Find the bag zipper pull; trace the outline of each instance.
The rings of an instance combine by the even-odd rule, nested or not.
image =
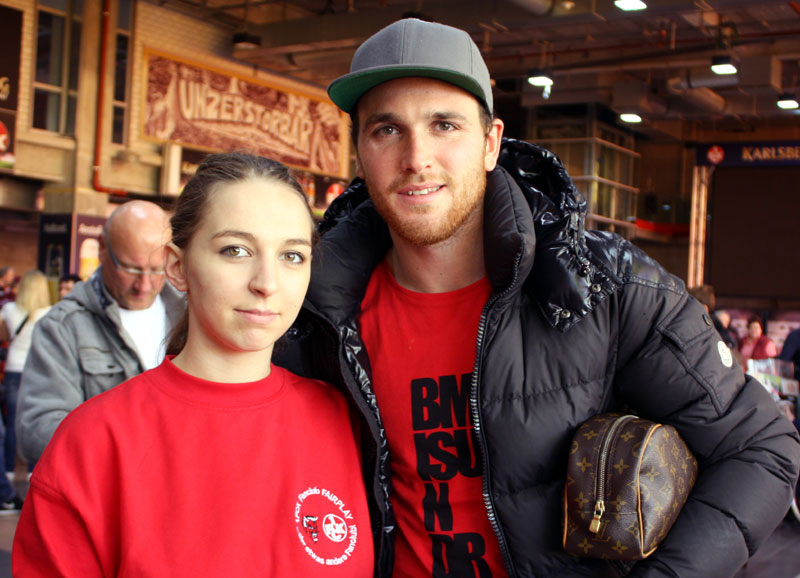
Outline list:
[[[589,527],[589,531],[594,534],[598,532],[600,528],[600,522],[605,510],[605,505],[603,499],[598,499],[595,505],[593,517],[590,523]]]

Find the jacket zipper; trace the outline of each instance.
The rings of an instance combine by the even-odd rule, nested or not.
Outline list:
[[[473,372],[474,376],[470,393],[470,405],[473,429],[478,448],[481,452],[483,473],[482,478],[482,492],[489,522],[496,536],[503,561],[510,578],[516,576],[508,547],[496,516],[495,509],[489,487],[489,481],[488,454],[482,430],[481,416],[478,401],[478,385],[480,381],[480,364],[482,356],[484,334],[489,311],[496,301],[509,290],[494,296],[484,306],[479,323],[476,345],[476,357]],[[518,274],[515,266],[515,276],[509,287],[513,286],[516,281]]]
[[[367,490],[376,501],[376,510],[370,513],[371,524],[374,531],[377,527],[377,532],[373,531],[373,538],[378,541],[375,553],[375,576],[383,575],[382,560],[386,553],[386,533],[392,529],[386,526],[388,510],[384,511],[381,504],[386,505],[384,498],[384,486],[381,480],[381,439],[379,435],[379,440],[375,441],[375,470],[372,474],[373,478],[373,486]],[[349,378],[353,376],[349,365],[343,352],[344,348],[343,340],[335,325],[324,316],[316,312],[308,311],[309,315],[317,318],[321,326],[326,328],[334,337],[334,354],[337,360],[335,365],[343,384],[343,393],[352,400],[347,402],[354,404],[358,411],[362,411],[357,396],[362,392],[359,383],[351,384]],[[368,402],[364,401],[366,405],[363,410],[367,414],[372,414],[376,419],[376,424],[379,430],[383,429],[381,420],[373,411]],[[375,485],[376,481],[380,494],[375,496]],[[370,428],[369,423],[365,423],[365,427]],[[362,440],[358,440],[360,445]]]
[[[595,503],[593,517],[589,526],[589,531],[594,534],[599,531],[602,517],[605,511],[605,484],[607,475],[608,461],[608,455],[616,432],[622,425],[625,422],[636,417],[632,415],[623,415],[614,420],[608,430],[603,440],[599,455],[597,475],[595,482]]]

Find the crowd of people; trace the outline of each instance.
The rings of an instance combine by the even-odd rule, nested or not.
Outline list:
[[[2,318],[12,342],[28,333],[24,364],[12,366],[17,451],[34,468],[14,539],[13,576],[397,576],[537,576],[732,577],[781,521],[792,499],[800,465],[800,437],[760,383],[742,371],[731,353],[777,355],[756,326],[740,340],[712,303],[692,298],[682,282],[621,236],[584,229],[586,204],[556,156],[537,145],[503,138],[504,122],[495,115],[489,72],[476,44],[460,29],[408,17],[378,31],[356,50],[350,72],[329,85],[328,95],[351,119],[358,176],[315,226],[304,192],[284,164],[242,152],[209,155],[185,187],[170,217],[154,203],[130,200],[110,214],[100,239],[100,267],[88,280],[78,282],[54,305],[23,296],[27,272]],[[635,564],[567,555],[561,546],[561,502],[572,435],[594,414],[623,409],[676,428],[696,456],[701,473],[672,530],[653,554]]]

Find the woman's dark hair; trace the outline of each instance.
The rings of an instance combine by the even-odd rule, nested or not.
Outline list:
[[[195,174],[187,183],[177,201],[174,213],[170,220],[173,244],[182,249],[187,247],[192,237],[204,219],[207,201],[219,185],[236,183],[253,179],[261,179],[278,182],[287,186],[298,194],[309,211],[310,224],[314,222],[305,192],[287,167],[280,162],[267,158],[240,152],[214,154],[207,156],[198,168]],[[185,345],[188,332],[188,313],[185,312],[170,334],[166,351],[168,355],[177,355]]]
[[[760,317],[756,315],[753,315],[748,318],[747,323],[747,327],[754,323],[758,323],[761,326],[762,330],[764,329],[762,321]]]

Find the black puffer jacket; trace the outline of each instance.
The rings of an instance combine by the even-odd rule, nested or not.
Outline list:
[[[654,555],[634,567],[631,576],[669,576],[713,578],[731,576],[786,514],[797,475],[800,447],[793,426],[781,416],[764,388],[734,365],[726,366],[717,344],[720,339],[703,308],[686,294],[684,284],[628,242],[613,234],[583,231],[585,204],[557,158],[546,150],[526,143],[506,140],[497,169],[488,175],[484,232],[486,263],[493,294],[482,313],[470,402],[483,465],[484,499],[511,577],[598,576],[604,571],[599,562],[575,559],[561,549],[560,508],[570,441],[578,425],[593,415],[624,404],[646,418],[675,425],[700,461],[701,472],[693,493],[668,538]],[[367,475],[373,473],[374,520],[383,576],[390,565],[393,524],[387,500],[390,484],[386,446],[370,381],[370,362],[358,332],[360,303],[373,270],[391,243],[385,223],[378,216],[362,182],[358,181],[327,212],[307,303],[293,333],[305,356],[302,372],[343,386],[364,416]]]

